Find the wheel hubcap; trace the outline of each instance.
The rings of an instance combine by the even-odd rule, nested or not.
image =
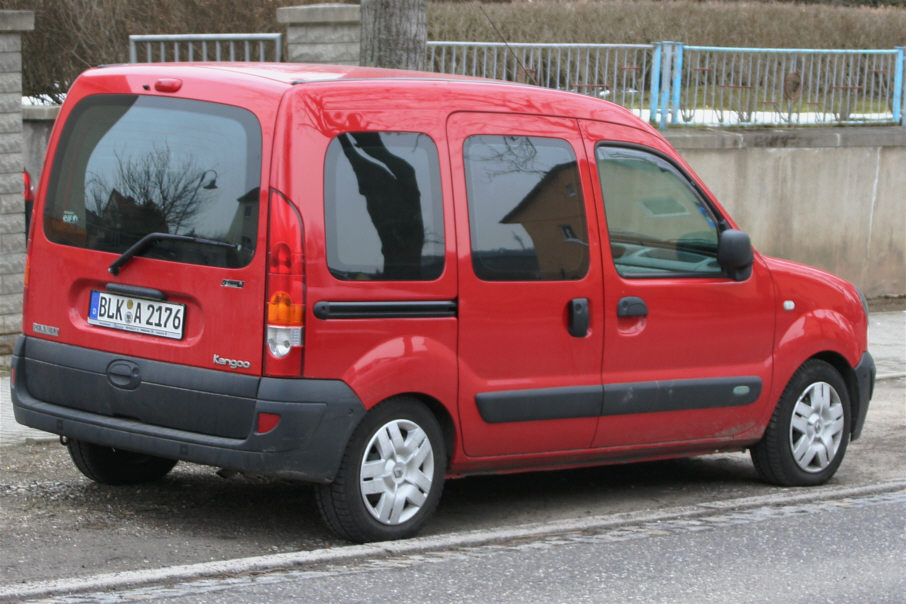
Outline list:
[[[398,525],[410,520],[425,504],[433,482],[434,456],[430,440],[422,428],[410,420],[393,420],[378,429],[365,448],[360,474],[360,488],[365,507],[372,516],[383,524]]]
[[[843,407],[838,392],[827,382],[817,382],[807,387],[794,405],[790,428],[790,445],[794,460],[801,469],[808,472],[820,472],[829,466],[834,459],[843,439],[845,426]]]

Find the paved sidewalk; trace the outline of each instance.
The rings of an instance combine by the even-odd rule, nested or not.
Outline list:
[[[58,436],[22,426],[16,422],[13,413],[10,390],[10,382],[8,374],[4,372],[0,377],[0,447],[25,443],[29,441],[56,440]]]
[[[870,313],[869,348],[876,362],[878,373],[878,379],[892,379],[906,376],[906,311]],[[0,378],[0,446],[16,445],[32,440],[56,440],[55,435],[30,429],[18,424],[13,417],[8,375],[4,374]]]

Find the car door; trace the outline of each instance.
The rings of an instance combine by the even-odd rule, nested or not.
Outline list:
[[[707,440],[724,441],[758,430],[759,418],[764,412],[770,387],[774,314],[773,287],[769,271],[757,255],[749,277],[736,281],[716,262],[719,238],[732,224],[664,145],[641,146],[635,132],[622,132],[602,124],[585,124],[594,156],[605,218],[601,226],[608,243],[604,251],[604,356],[603,360],[604,404],[594,445],[600,447]]]
[[[459,408],[465,454],[478,457],[587,448],[592,440],[600,407],[601,319],[600,250],[593,222],[594,212],[588,166],[574,120],[477,113],[457,113],[447,120],[454,188],[459,262]]]

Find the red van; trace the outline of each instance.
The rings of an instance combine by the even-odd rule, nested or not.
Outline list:
[[[510,83],[350,67],[244,64],[153,64],[92,68],[73,84],[52,135],[29,236],[24,328],[13,355],[12,397],[18,422],[62,436],[77,467],[92,480],[115,485],[160,479],[180,460],[315,482],[321,515],[334,532],[355,542],[412,536],[434,511],[445,478],[678,457],[749,447],[758,473],[771,484],[810,485],[827,482],[862,429],[876,373],[868,348],[865,298],[848,282],[815,269],[760,255],[685,162],[656,131],[617,105],[582,96]]]

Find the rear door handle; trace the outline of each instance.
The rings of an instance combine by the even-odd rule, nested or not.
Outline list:
[[[638,317],[643,317],[648,315],[648,310],[645,301],[638,297],[631,296],[621,298],[618,303],[617,316],[621,318]]]
[[[569,313],[568,330],[570,335],[577,338],[583,338],[587,335],[590,323],[590,301],[586,298],[576,298],[569,301]]]

